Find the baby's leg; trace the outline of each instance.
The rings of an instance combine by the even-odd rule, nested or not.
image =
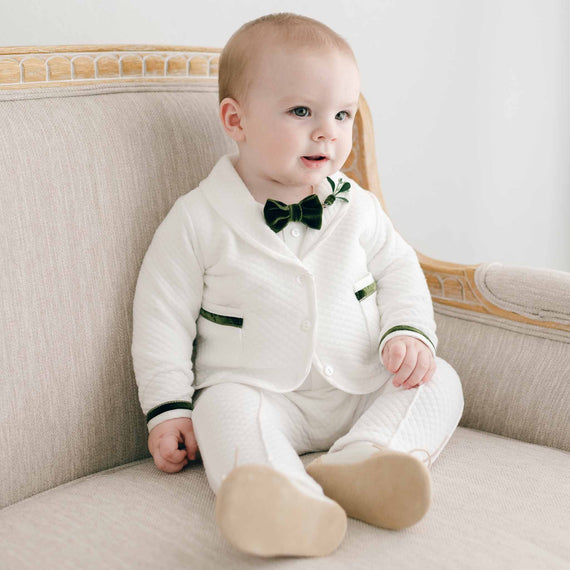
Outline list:
[[[364,411],[347,434],[334,443],[328,453],[338,452],[350,444],[358,442],[369,442],[388,449],[414,454],[430,467],[444,448],[458,425],[463,412],[464,404],[462,387],[457,373],[447,362],[440,358],[436,358],[437,370],[429,382],[416,388],[406,389],[393,387],[391,379],[378,391],[363,398]]]
[[[302,416],[293,404],[280,395],[238,383],[223,383],[206,388],[200,392],[195,404],[193,414],[194,429],[209,484],[216,496],[223,480],[236,466],[247,464],[260,464],[270,466],[318,495],[323,495],[321,487],[307,474],[295,448],[300,445]]]
[[[223,383],[203,389],[197,398],[193,413],[194,430],[210,486],[216,495],[216,520],[223,535],[237,548],[245,552],[261,556],[295,555],[300,556],[318,556],[330,553],[341,543],[346,530],[346,515],[340,506],[325,496],[321,488],[306,472],[296,450],[302,447],[303,419],[298,409],[283,396],[238,383]]]
[[[431,478],[428,470],[441,452],[459,423],[463,410],[463,395],[460,380],[451,366],[438,357],[436,373],[427,384],[407,390],[394,387],[390,379],[379,391],[362,397],[363,412],[357,410],[355,423],[348,433],[335,442],[328,453],[307,466],[308,473],[320,483],[327,495],[341,504],[349,516],[386,528],[397,529],[409,527],[419,521],[427,511],[431,503]]]

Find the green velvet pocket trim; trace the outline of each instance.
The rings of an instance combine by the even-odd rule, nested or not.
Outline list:
[[[243,324],[243,318],[227,316],[212,313],[202,308],[200,310],[200,315],[206,319],[217,324],[242,328]]]
[[[162,404],[152,409],[147,413],[146,418],[147,423],[152,419],[157,416],[165,412],[175,409],[186,409],[193,410],[193,406],[192,403],[185,401],[173,401]]]
[[[384,334],[380,340],[380,345],[385,337],[394,332],[399,331],[409,331],[417,333],[425,337],[434,348],[435,351],[435,346],[429,337],[424,333],[418,329],[409,326],[399,325],[401,326],[396,326],[390,329]]]
[[[356,297],[358,301],[361,301],[371,295],[377,290],[377,286],[375,281],[374,281],[362,289],[356,292],[355,293]]]

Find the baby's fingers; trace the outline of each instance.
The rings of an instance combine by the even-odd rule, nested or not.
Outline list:
[[[393,385],[398,387],[408,380],[413,373],[416,367],[418,358],[418,353],[414,345],[410,345],[407,349],[404,360],[398,370],[393,379]]]
[[[198,447],[193,428],[192,422],[188,422],[188,425],[181,429],[181,435],[183,439],[183,444],[179,445],[179,448],[185,449],[187,457],[191,460],[195,460]]]
[[[403,388],[408,389],[417,386],[425,381],[430,369],[431,362],[433,359],[430,353],[426,350],[422,350],[418,352],[416,365],[413,371],[405,382],[401,383]]]
[[[184,461],[180,463],[176,463],[170,462],[165,460],[159,456],[154,458],[156,466],[162,471],[169,473],[175,473],[181,471],[188,463],[188,459],[184,459]]]
[[[404,342],[396,340],[394,341],[389,341],[386,346],[383,356],[384,365],[390,372],[394,373],[398,371],[404,361],[406,354],[406,346]]]
[[[165,434],[160,439],[158,443],[158,453],[161,459],[166,462],[175,465],[182,464],[186,456],[186,451],[178,449],[179,438],[173,434]]]

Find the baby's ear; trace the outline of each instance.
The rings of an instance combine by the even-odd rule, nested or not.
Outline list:
[[[242,111],[238,102],[232,98],[226,97],[220,102],[219,111],[220,120],[225,131],[231,138],[237,142],[245,141],[245,134],[242,125]]]

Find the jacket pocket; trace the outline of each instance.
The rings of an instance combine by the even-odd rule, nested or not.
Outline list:
[[[203,306],[200,310],[200,315],[206,319],[214,323],[226,326],[231,326],[239,328],[242,328],[243,324],[243,318],[234,316],[224,315],[205,310]]]
[[[222,306],[210,303],[204,303],[201,308],[197,324],[197,360],[201,366],[210,367],[233,367],[240,366],[242,362],[243,347],[242,330],[244,319],[242,310],[234,307]]]
[[[356,282],[354,286],[355,293],[356,299],[360,302],[375,294],[377,290],[377,286],[375,281],[372,275],[369,273],[363,278]]]
[[[377,286],[372,274],[368,273],[356,282],[353,287],[355,296],[360,306],[368,332],[369,337],[372,350],[377,350],[379,345],[380,327],[380,317],[377,302]]]

